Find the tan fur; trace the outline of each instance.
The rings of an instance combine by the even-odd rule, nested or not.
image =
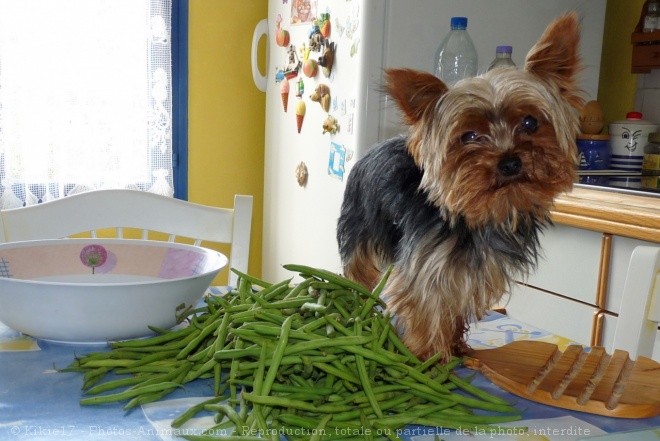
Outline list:
[[[355,252],[349,261],[344,263],[344,275],[349,278],[361,284],[371,290],[377,285],[382,276],[382,269],[385,265],[382,258],[379,255],[370,245],[359,249]]]

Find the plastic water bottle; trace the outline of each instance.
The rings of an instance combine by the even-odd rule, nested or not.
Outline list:
[[[653,32],[657,31],[660,27],[660,2],[655,0],[651,0],[648,4],[647,12],[644,18],[643,23],[642,30],[644,33]]]
[[[467,17],[451,17],[451,29],[445,37],[439,47],[436,54],[435,75],[449,85],[451,85],[462,79],[477,75],[478,56],[473,42],[467,31]]]
[[[516,67],[516,66],[512,59],[512,46],[496,46],[496,54],[495,58],[490,65],[488,71],[498,67]]]

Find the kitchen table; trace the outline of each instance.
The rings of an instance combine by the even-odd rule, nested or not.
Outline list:
[[[61,373],[56,369],[66,367],[77,356],[90,352],[104,350],[105,346],[59,344],[23,336],[0,323],[0,440],[98,440],[115,439],[138,440],[174,440],[180,434],[200,434],[202,430],[213,425],[212,415],[198,416],[179,429],[172,429],[170,424],[173,419],[192,405],[213,395],[212,386],[207,380],[196,380],[159,401],[125,412],[121,403],[92,406],[80,406],[82,375],[78,373]],[[660,417],[645,419],[630,419],[610,418],[541,405],[506,393],[477,373],[475,384],[481,388],[516,403],[515,407],[522,411],[524,420],[506,424],[508,428],[489,433],[476,433],[476,439],[521,440],[571,440],[599,436],[629,440],[660,440]],[[532,339],[556,343],[562,351],[570,342],[565,339],[494,312],[472,327],[469,343],[475,348],[497,347],[515,340]],[[402,439],[408,441],[433,441],[437,438],[443,440],[468,440],[471,435],[462,432],[434,427],[409,426],[398,433]],[[458,375],[472,375],[472,371],[461,368]],[[223,293],[223,288],[212,287],[211,292]],[[529,429],[525,434],[521,429],[522,425]]]

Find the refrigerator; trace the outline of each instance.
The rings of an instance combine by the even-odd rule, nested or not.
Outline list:
[[[449,29],[451,16],[468,17],[468,31],[477,49],[479,71],[483,73],[494,57],[496,45],[512,45],[514,62],[521,68],[527,53],[553,19],[569,10],[576,10],[581,18],[581,52],[585,68],[581,75],[581,85],[587,101],[597,97],[606,0],[269,0],[267,17],[258,24],[253,35],[252,68],[255,85],[266,93],[264,204],[262,278],[274,282],[294,276],[281,266],[294,262],[342,273],[336,238],[336,227],[346,181],[356,161],[377,142],[406,132],[396,108],[382,91],[383,69],[403,67],[433,72],[437,47]],[[266,69],[257,67],[257,46],[261,38],[267,39]]]

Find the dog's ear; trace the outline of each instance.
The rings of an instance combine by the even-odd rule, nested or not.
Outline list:
[[[539,40],[532,48],[528,54],[525,63],[525,70],[533,74],[542,80],[554,83],[558,86],[562,95],[573,107],[580,108],[583,102],[580,91],[577,87],[577,76],[582,68],[579,52],[580,34],[579,19],[574,11],[558,18],[550,24]]]
[[[441,96],[445,94],[448,89],[446,85],[439,79],[433,75],[425,72],[408,69],[387,69],[385,72],[386,79],[385,90],[395,101],[404,114],[405,124],[412,125],[420,120],[427,109],[434,107]]]

